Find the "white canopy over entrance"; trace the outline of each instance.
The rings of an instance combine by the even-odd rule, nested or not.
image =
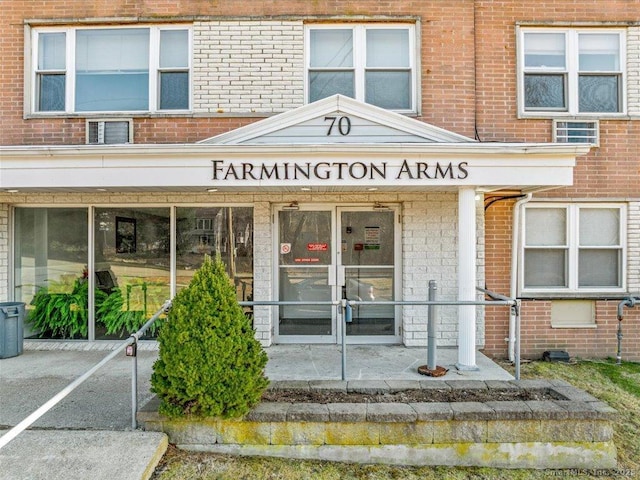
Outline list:
[[[155,144],[12,146],[0,147],[0,184],[2,189],[38,192],[89,191],[104,189],[111,191],[205,191],[213,187],[223,191],[253,191],[257,188],[269,191],[298,191],[301,186],[311,187],[316,191],[364,191],[373,187],[383,191],[456,190],[461,187],[483,192],[510,190],[529,192],[571,184],[576,155],[585,155],[590,149],[586,145],[547,143],[483,143],[392,112],[337,95],[194,144]]]
[[[0,146],[0,191],[41,192],[93,192],[97,190],[115,192],[203,192],[214,189],[218,192],[298,192],[302,187],[317,192],[362,192],[370,190],[393,192],[458,191],[458,300],[474,300],[476,284],[476,194],[504,190],[527,193],[571,184],[576,157],[590,151],[586,145],[546,143],[483,143],[392,112],[337,95],[194,144],[160,144],[20,146]],[[475,368],[475,308],[459,307],[459,363],[462,367]]]

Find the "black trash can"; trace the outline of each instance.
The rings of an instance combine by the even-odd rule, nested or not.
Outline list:
[[[25,302],[0,302],[0,359],[12,357],[22,354],[23,349]]]

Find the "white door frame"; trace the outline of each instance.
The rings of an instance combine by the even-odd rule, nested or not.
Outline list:
[[[340,300],[342,292],[342,285],[338,285],[338,278],[344,281],[344,274],[340,275],[342,266],[341,237],[341,216],[342,212],[359,211],[365,211],[374,212],[381,207],[371,204],[366,205],[322,204],[309,204],[297,205],[298,211],[331,211],[331,263],[328,268],[329,277],[329,283],[332,287],[332,300]],[[296,343],[327,343],[332,344],[339,343],[342,333],[343,323],[341,308],[333,308],[331,323],[331,335],[279,335],[279,307],[275,306],[273,310],[273,340],[275,344]],[[398,203],[382,207],[386,211],[392,211],[394,215],[394,254],[393,294],[395,299],[400,299],[402,294],[402,275],[401,228],[400,219],[401,207]],[[402,344],[401,328],[402,322],[402,309],[399,305],[394,310],[394,331],[392,335],[347,335],[347,344]],[[280,288],[280,237],[279,212],[287,209],[287,205],[274,205],[273,212],[273,278],[272,298],[278,301]]]

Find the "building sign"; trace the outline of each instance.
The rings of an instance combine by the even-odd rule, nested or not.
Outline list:
[[[469,176],[468,163],[463,161],[441,162],[411,162],[404,160],[399,164],[391,164],[387,162],[358,161],[352,162],[265,162],[233,162],[225,160],[212,160],[212,180],[217,181],[303,181],[380,180],[464,180]]]

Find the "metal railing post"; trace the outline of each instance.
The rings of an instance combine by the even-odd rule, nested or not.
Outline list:
[[[131,393],[132,405],[131,409],[132,413],[131,424],[134,431],[137,427],[137,422],[138,396],[138,386],[137,375],[138,369],[137,356],[137,352],[134,352],[132,359],[132,382]],[[132,344],[135,351],[137,348],[137,340],[134,336],[133,344]]]
[[[352,313],[351,311],[351,307],[345,298],[341,300],[343,312],[343,321],[341,338],[342,344],[341,360],[342,370],[342,381],[346,380],[346,362],[347,364],[346,355],[346,329],[347,323],[350,323]]]
[[[427,367],[430,371],[434,371],[437,367],[436,354],[436,325],[438,312],[437,305],[433,304],[429,304],[428,309],[428,356]],[[434,279],[429,281],[428,300],[430,302],[435,302],[437,295],[437,283]]]

